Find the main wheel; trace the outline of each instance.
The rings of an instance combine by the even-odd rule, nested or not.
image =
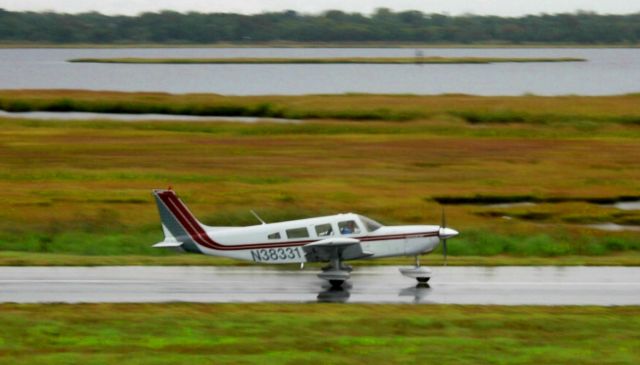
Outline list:
[[[332,288],[339,288],[343,285],[344,281],[345,280],[329,280],[330,285],[331,283]]]
[[[430,279],[430,277],[418,277],[416,278],[419,283],[428,283],[428,282]]]

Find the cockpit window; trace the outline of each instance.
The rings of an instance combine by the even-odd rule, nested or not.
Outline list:
[[[344,235],[349,234],[356,234],[361,232],[361,230],[358,226],[355,221],[351,220],[347,221],[343,221],[338,223],[338,227],[340,231],[340,233]]]
[[[363,216],[359,216],[361,220],[364,224],[368,232],[372,232],[382,227],[382,224],[379,223],[367,217]]]
[[[280,239],[281,237],[280,233],[278,232],[274,233],[268,235],[268,239]]]

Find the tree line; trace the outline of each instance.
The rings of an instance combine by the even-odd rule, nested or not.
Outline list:
[[[130,43],[195,43],[204,44],[224,42],[245,43],[272,42],[415,42],[436,44],[457,43],[467,44],[482,43],[495,43],[518,44],[531,43],[564,44],[638,44],[640,40],[640,13],[625,15],[603,15],[587,12],[580,12],[568,14],[546,14],[510,17],[468,15],[454,16],[408,11],[395,12],[382,7],[370,15],[331,10],[318,14],[303,14],[293,11],[274,12],[252,15],[164,11],[157,13],[145,13],[135,16],[109,16],[94,12],[78,14],[69,14],[50,12],[14,12],[0,9],[0,43],[18,43],[22,42],[68,44],[79,43],[113,44]]]

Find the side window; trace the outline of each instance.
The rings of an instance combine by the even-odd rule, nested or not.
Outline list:
[[[287,237],[290,239],[293,238],[306,238],[310,236],[306,227],[301,227],[303,228],[298,228],[290,229],[286,230]]]
[[[315,226],[315,230],[318,237],[322,237],[331,236],[333,235],[333,230],[331,224],[323,224]]]
[[[281,237],[280,233],[278,232],[274,233],[268,235],[268,239],[280,239]]]
[[[358,226],[355,221],[351,220],[347,221],[343,221],[338,223],[338,226],[341,234],[356,234],[361,232],[360,228]]]

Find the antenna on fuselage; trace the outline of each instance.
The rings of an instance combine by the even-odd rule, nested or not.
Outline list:
[[[250,211],[254,216],[256,218],[264,225],[267,224],[264,220],[260,218],[260,217],[254,210],[250,210]]]

